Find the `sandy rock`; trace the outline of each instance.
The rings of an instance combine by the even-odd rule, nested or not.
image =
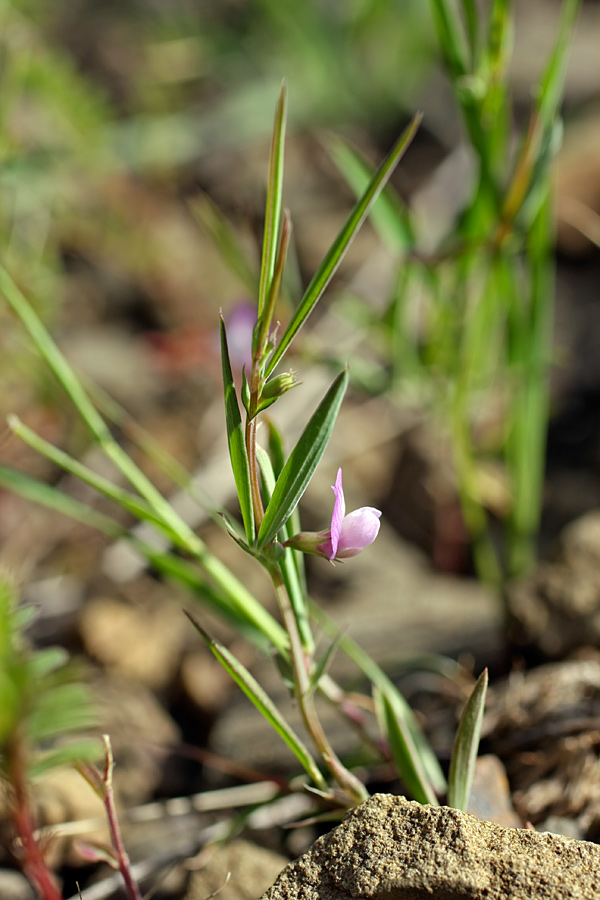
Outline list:
[[[509,829],[479,820],[452,808],[424,806],[390,795],[377,794],[348,814],[341,825],[315,843],[309,852],[288,866],[261,900],[399,900],[424,900],[435,897],[439,900],[587,900],[600,896],[600,849],[597,845],[525,829]]]

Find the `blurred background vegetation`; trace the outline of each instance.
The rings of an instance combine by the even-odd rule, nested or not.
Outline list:
[[[272,0],[218,2],[185,0],[55,0],[5,0],[0,9],[0,62],[3,91],[0,110],[0,236],[4,263],[58,334],[69,357],[151,428],[157,405],[195,430],[203,398],[212,396],[219,376],[213,331],[218,311],[246,298],[257,263],[268,147],[275,98],[283,76],[289,85],[291,123],[284,200],[291,207],[295,228],[296,278],[307,278],[352,202],[352,193],[326,153],[323,129],[343,135],[372,160],[378,160],[417,108],[424,110],[424,124],[394,183],[405,199],[431,184],[427,228],[456,214],[452,192],[465,183],[464,169],[437,184],[432,175],[463,143],[459,114],[441,60],[430,5],[419,0],[354,0],[347,2]],[[68,414],[55,415],[59,397],[13,327],[3,328],[1,413],[29,408],[34,425],[52,440],[60,439],[65,426],[72,452],[78,450],[78,429]],[[531,90],[553,45],[561,3],[517,3],[516,54],[510,70],[516,126],[524,128],[531,103]],[[600,33],[596,3],[587,2],[566,93],[572,109],[589,110],[598,99],[592,36]],[[207,232],[216,224],[206,197],[227,214],[247,259],[238,271],[224,261]],[[172,448],[187,464],[197,453],[198,435]],[[374,248],[373,238],[358,247],[351,266],[364,262]],[[9,457],[24,453],[15,443],[4,449]],[[161,418],[161,439],[173,436]]]

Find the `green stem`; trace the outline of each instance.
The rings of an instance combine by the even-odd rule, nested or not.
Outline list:
[[[314,694],[309,677],[308,660],[304,652],[295,616],[279,569],[274,566],[269,569],[273,583],[284,625],[289,637],[291,661],[294,677],[295,695],[305,726],[313,741],[326,767],[353,804],[361,803],[369,796],[364,785],[344,766],[335,753],[326,736],[314,705]]]

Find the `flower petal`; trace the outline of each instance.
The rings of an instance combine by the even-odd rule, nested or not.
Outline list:
[[[330,533],[331,549],[331,555],[326,554],[330,560],[333,560],[337,554],[338,545],[342,531],[342,527],[345,514],[345,501],[342,483],[342,470],[340,466],[338,470],[335,484],[332,488],[335,495],[335,501],[332,516]]]
[[[353,511],[343,519],[341,533],[337,543],[335,557],[339,559],[355,556],[374,541],[379,531],[381,511],[370,507],[364,507]]]

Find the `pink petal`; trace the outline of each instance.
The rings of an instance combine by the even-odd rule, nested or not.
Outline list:
[[[345,514],[345,502],[342,483],[342,470],[340,466],[338,470],[335,484],[332,488],[335,495],[335,501],[332,516],[330,532],[331,554],[326,553],[329,559],[333,560],[337,554],[338,545],[342,531],[342,526]]]
[[[343,519],[340,535],[337,542],[335,557],[340,559],[355,556],[374,541],[379,531],[381,511],[370,507],[364,507],[353,511]]]

